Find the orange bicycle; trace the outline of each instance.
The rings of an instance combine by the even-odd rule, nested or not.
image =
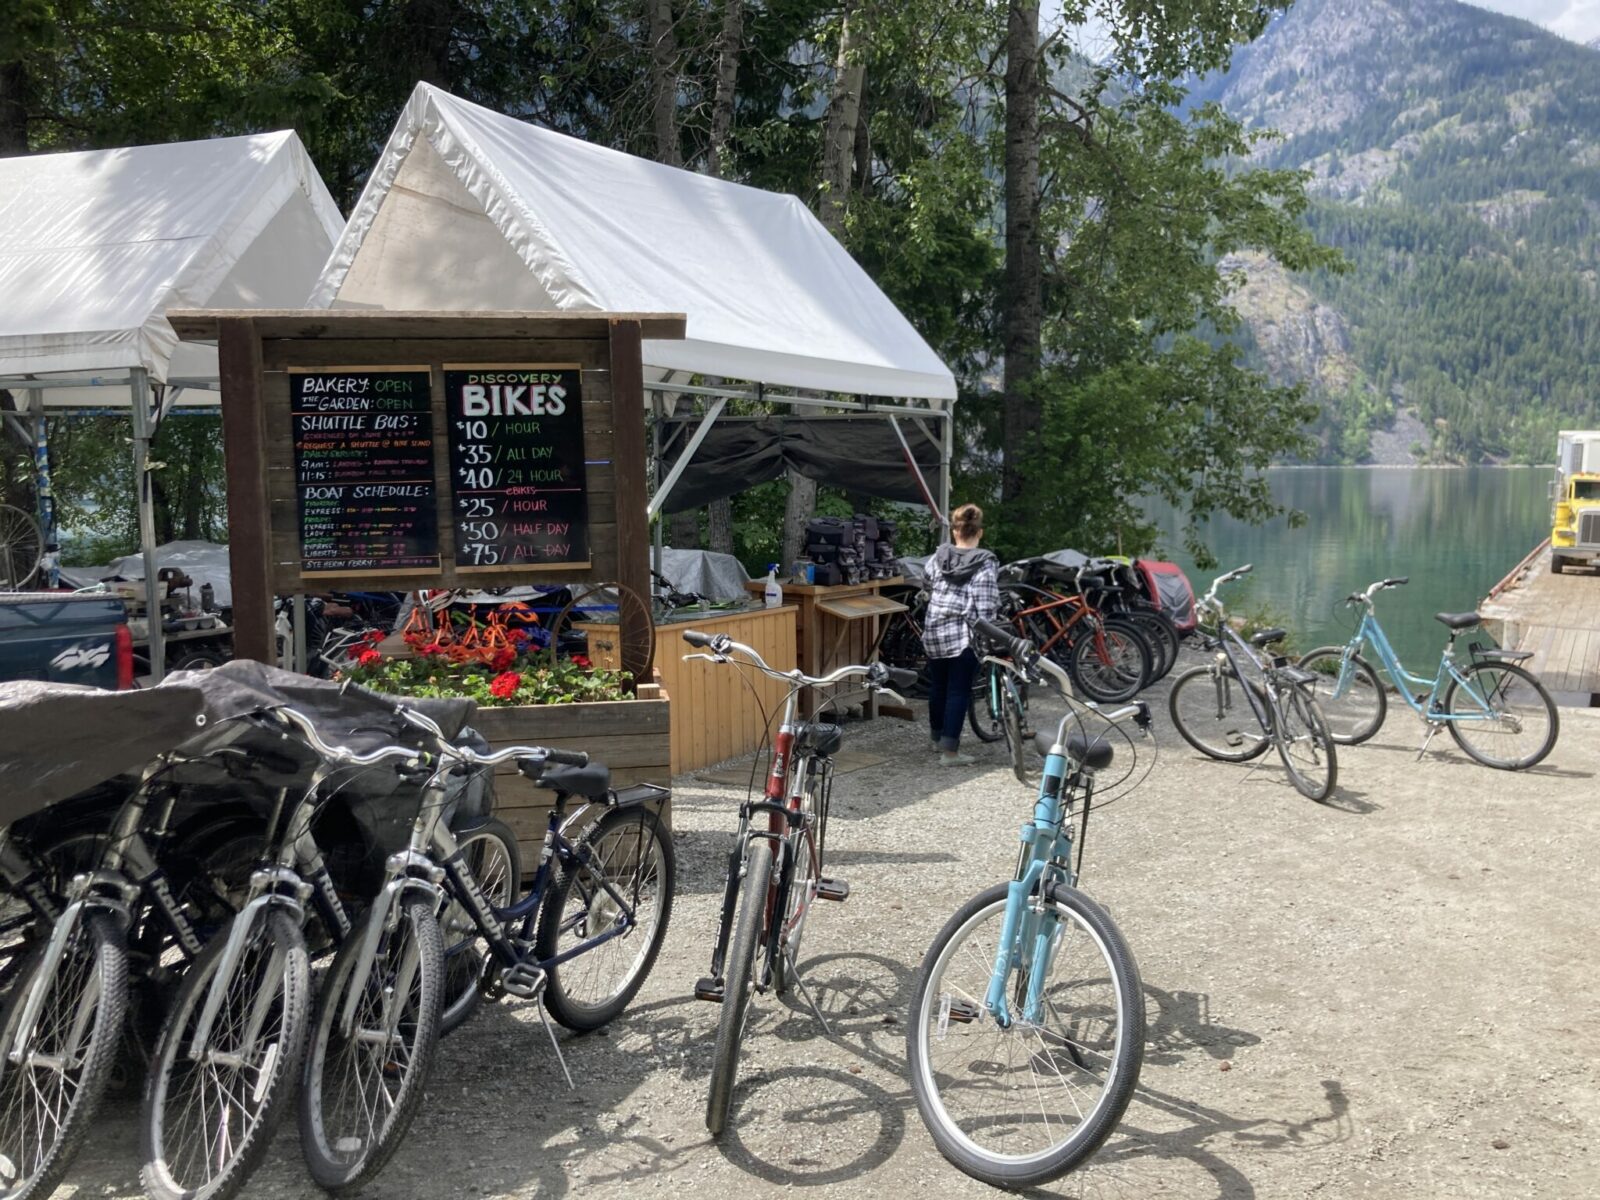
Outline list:
[[[1101,613],[1078,592],[1059,592],[1040,584],[1047,583],[1076,586],[1077,569],[1039,560],[1024,560],[1007,566],[1001,582],[1002,614],[1018,633],[1032,642],[1037,649],[1067,670],[1075,687],[1091,700],[1101,703],[1123,703],[1142,689],[1151,679],[1153,656],[1146,637],[1133,622]]]

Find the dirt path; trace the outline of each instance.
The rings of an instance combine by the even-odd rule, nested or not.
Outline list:
[[[1144,787],[1091,820],[1084,883],[1114,914],[1140,962],[1151,1026],[1140,1090],[1121,1131],[1090,1166],[1044,1194],[1092,1197],[1591,1197],[1600,1191],[1600,1018],[1596,1017],[1595,923],[1600,907],[1600,718],[1564,709],[1562,740],[1546,765],[1515,777],[1475,766],[1442,738],[1419,764],[1415,723],[1393,714],[1377,742],[1344,752],[1338,803],[1322,807],[1299,798],[1273,760],[1254,771],[1196,758],[1168,728],[1161,708],[1160,757]],[[832,868],[852,883],[851,900],[819,909],[807,933],[806,976],[836,1035],[829,1039],[804,1005],[757,999],[731,1135],[721,1149],[707,1140],[702,1119],[717,1008],[688,998],[694,979],[706,969],[724,860],[740,791],[683,779],[675,796],[680,889],[665,952],[640,998],[605,1035],[563,1040],[580,1091],[568,1094],[533,1011],[515,1004],[487,1010],[443,1045],[426,1107],[396,1160],[367,1194],[373,1197],[767,1195],[788,1191],[843,1197],[995,1195],[945,1164],[921,1125],[902,1071],[910,976],[933,934],[966,896],[1009,875],[1028,798],[988,748],[978,768],[947,772],[930,763],[920,727],[883,722],[850,730],[847,746],[885,761],[838,777],[829,839]],[[85,1194],[136,1195],[134,1125],[114,1114],[75,1177]],[[315,1195],[288,1136],[245,1195],[276,1198]]]

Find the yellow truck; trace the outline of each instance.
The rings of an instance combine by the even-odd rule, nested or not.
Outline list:
[[[1562,574],[1567,564],[1600,565],[1600,430],[1559,432],[1555,480],[1552,484],[1553,514],[1550,544],[1552,574]]]

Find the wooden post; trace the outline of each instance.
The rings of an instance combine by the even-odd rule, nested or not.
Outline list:
[[[641,328],[639,320],[611,319],[609,326],[611,387],[613,427],[613,468],[617,482],[617,581],[633,590],[648,606],[650,594],[650,534],[646,505],[639,500],[646,495],[645,489],[628,487],[624,481],[636,480],[643,484],[646,474]],[[624,638],[647,636],[645,631],[623,631]]]
[[[265,411],[260,388],[262,365],[260,341],[250,318],[225,318],[218,321],[219,380],[224,399],[222,409],[230,536],[229,553],[233,608],[235,657],[273,664],[277,663],[270,564],[271,545],[265,471],[266,449]]]

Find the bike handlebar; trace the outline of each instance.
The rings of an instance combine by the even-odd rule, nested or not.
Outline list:
[[[879,663],[843,666],[823,677],[808,677],[797,668],[791,671],[782,671],[770,666],[754,648],[735,641],[725,634],[711,634],[694,630],[685,630],[682,635],[685,643],[710,650],[709,654],[683,655],[685,661],[694,660],[722,663],[735,661],[732,656],[737,651],[750,665],[769,677],[787,683],[793,688],[805,686],[831,686],[858,675],[865,676],[868,688],[881,688],[890,685],[900,688],[910,687],[916,680],[916,672]]]
[[[370,693],[391,705],[396,713],[413,726],[430,735],[439,756],[461,764],[494,765],[508,761],[530,759],[538,762],[581,767],[589,763],[588,753],[535,746],[513,746],[486,754],[452,743],[431,719],[379,693]],[[295,728],[316,751],[328,760],[351,766],[371,766],[390,759],[409,759],[413,767],[425,765],[427,757],[423,752],[403,746],[388,746],[363,754],[327,742],[320,734],[311,718],[289,706],[281,706],[271,711],[279,718]]]
[[[1409,576],[1383,579],[1373,583],[1364,591],[1351,593],[1347,598],[1347,603],[1370,603],[1377,592],[1391,588],[1405,585],[1409,583]]]

